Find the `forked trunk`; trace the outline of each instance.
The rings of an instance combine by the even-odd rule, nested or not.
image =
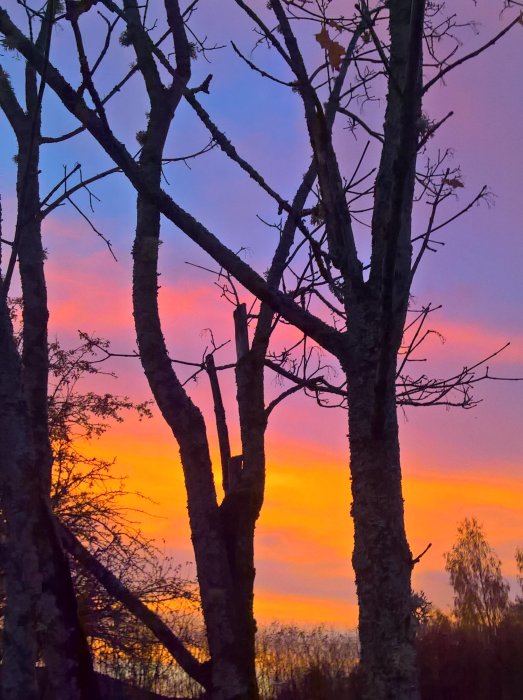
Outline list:
[[[133,292],[134,314],[141,361],[155,399],[179,446],[186,487],[192,541],[194,549],[203,611],[210,654],[210,680],[206,696],[213,700],[257,700],[258,696],[254,667],[254,621],[252,615],[252,589],[254,577],[252,538],[260,504],[242,479],[245,467],[239,473],[239,482],[231,486],[222,506],[218,505],[204,421],[200,411],[189,398],[174,372],[163,337],[157,301],[157,261],[159,226],[159,211],[139,197],[137,235],[134,247],[134,271]]]

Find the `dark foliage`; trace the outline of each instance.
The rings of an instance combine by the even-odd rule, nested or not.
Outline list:
[[[493,636],[485,630],[467,628],[454,624],[442,614],[437,614],[430,624],[421,629],[418,639],[418,657],[422,700],[521,700],[523,684],[523,609],[520,604],[514,604],[507,612]]]

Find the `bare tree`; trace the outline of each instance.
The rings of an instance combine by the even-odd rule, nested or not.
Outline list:
[[[218,377],[212,353],[206,357],[205,367],[210,379],[216,410],[222,460],[224,500],[219,506],[215,494],[205,427],[197,408],[193,405],[174,371],[164,343],[157,309],[156,264],[149,245],[140,254],[141,236],[150,244],[151,233],[159,239],[159,211],[142,198],[138,206],[144,217],[138,217],[137,242],[135,249],[135,310],[140,356],[155,396],[182,448],[182,463],[185,469],[197,559],[200,589],[212,664],[212,676],[204,664],[199,663],[170,630],[110,569],[86,550],[63,525],[61,531],[65,547],[109,590],[147,625],[189,674],[220,697],[257,696],[254,660],[254,638],[255,626],[252,609],[254,572],[253,549],[254,527],[263,498],[264,460],[263,442],[267,416],[263,399],[263,371],[266,349],[272,329],[273,314],[268,307],[260,316],[252,349],[249,342],[245,304],[238,304],[235,314],[238,361],[237,365],[238,401],[242,431],[242,455],[231,456],[227,428],[223,412]],[[170,115],[165,113],[165,96],[153,71],[150,81],[152,130],[144,136],[143,158],[153,177],[160,177],[164,143],[158,141],[156,118],[168,128]],[[91,431],[84,403],[77,398],[63,402],[67,411],[77,411],[76,419]],[[284,238],[271,274],[275,286],[284,267],[289,241],[289,234]],[[143,47],[144,32],[137,23],[135,40],[138,54],[147,62]],[[37,219],[52,210],[58,201],[70,198],[70,190],[46,207]],[[303,201],[312,182],[310,174],[298,195]],[[6,94],[15,99],[9,81],[5,75]],[[12,272],[18,251],[14,244],[10,268]],[[130,22],[137,17],[137,7],[130,7]],[[188,52],[188,41],[182,37],[180,50]],[[172,92],[174,106],[179,97],[176,83]],[[74,380],[79,368],[73,367],[68,378]],[[64,455],[57,454],[57,465]],[[80,52],[82,38],[77,36]],[[55,410],[50,418],[56,423]],[[53,348],[59,358],[63,353]],[[209,499],[202,506],[201,498]],[[56,400],[51,405],[56,410]]]
[[[43,659],[49,669],[52,689],[65,699],[98,697],[89,650],[78,619],[75,596],[67,560],[62,548],[49,503],[52,463],[52,454],[49,436],[47,401],[48,356],[47,335],[48,310],[44,271],[44,251],[42,246],[38,171],[40,139],[41,107],[45,81],[38,83],[36,70],[27,63],[25,74],[25,110],[20,104],[5,72],[0,68],[0,105],[8,119],[17,139],[17,186],[18,214],[7,267],[0,286],[2,310],[2,437],[2,505],[6,520],[6,607],[4,629],[4,655],[2,681],[5,698],[36,697],[35,674],[37,627],[46,632],[41,637]],[[7,297],[17,261],[21,280],[23,320],[19,355],[7,304]],[[54,6],[50,2],[35,41],[43,51],[48,51],[54,16]]]
[[[41,49],[19,31],[4,10],[0,10],[0,33],[39,72],[82,126],[90,132],[138,191],[138,219],[134,252],[134,305],[140,357],[156,400],[179,443],[187,486],[192,531],[212,659],[211,686],[217,697],[257,697],[251,674],[252,596],[252,538],[263,492],[263,387],[258,373],[242,376],[242,368],[261,363],[256,347],[239,343],[237,378],[242,432],[242,467],[239,488],[229,488],[222,505],[217,505],[203,420],[174,372],[163,338],[157,306],[157,261],[161,212],[264,304],[259,319],[278,314],[338,359],[346,379],[343,391],[348,410],[355,544],[353,558],[360,613],[359,628],[365,699],[418,698],[410,577],[415,562],[405,536],[397,413],[398,354],[402,348],[413,278],[425,253],[439,243],[433,236],[446,222],[437,219],[439,206],[462,182],[438,159],[425,175],[417,171],[417,155],[445,119],[432,123],[422,112],[422,96],[452,70],[491,46],[520,21],[518,16],[478,50],[455,57],[461,46],[459,40],[445,53],[459,25],[443,14],[443,4],[406,0],[375,4],[359,3],[353,18],[328,13],[329,4],[271,0],[265,14],[258,14],[241,0],[235,2],[251,19],[262,41],[280,56],[288,77],[280,79],[250,62],[252,69],[298,93],[312,150],[312,164],[303,181],[302,200],[286,201],[237,151],[198,101],[198,93],[209,91],[210,77],[197,87],[189,88],[192,49],[185,28],[195,3],[183,14],[177,2],[165,2],[167,32],[153,41],[146,27],[146,6],[141,12],[132,0],[119,5],[109,0],[100,3],[125,25],[124,43],[133,45],[151,106],[138,160],[115,137],[92,75],[99,63],[88,58],[78,21],[92,3],[69,4],[64,19],[69,20],[79,59],[81,86],[73,89]],[[291,244],[276,254],[276,271],[265,280],[161,188],[162,152],[176,108],[182,98],[189,103],[221,149],[263,189],[292,224]],[[345,178],[333,140],[332,123],[337,112],[348,117],[350,126],[363,128],[379,147],[375,184],[351,196],[352,183]],[[302,274],[292,289],[282,278],[295,252],[290,250],[297,230],[311,250],[315,276],[329,293],[328,308],[341,308],[341,323],[329,324],[308,305]],[[452,403],[449,393],[466,389],[455,403],[470,406],[468,388],[478,378],[466,369],[453,380],[405,379],[402,392],[406,403]],[[365,123],[349,103],[362,95],[370,100],[369,84],[377,78],[387,91],[383,133]],[[358,256],[355,233],[361,213],[354,203],[367,196],[371,252],[367,265]],[[325,54],[319,67],[299,49],[304,17],[321,28],[316,37]],[[425,231],[412,230],[412,208],[416,196],[427,196],[433,211]],[[168,36],[175,54],[163,53],[160,45]],[[231,651],[248,639],[244,659]],[[305,220],[323,224],[315,238]],[[316,201],[309,194],[317,177]],[[419,334],[405,347],[415,349]]]

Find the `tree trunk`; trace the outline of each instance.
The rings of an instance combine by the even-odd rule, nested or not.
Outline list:
[[[360,614],[359,625],[364,700],[419,700],[419,690],[416,663],[415,632],[411,598],[411,575],[413,563],[405,532],[396,399],[396,364],[408,307],[411,279],[411,220],[420,116],[423,51],[424,0],[398,0],[390,5],[390,73],[384,129],[384,143],[374,191],[371,268],[368,283],[346,300],[348,353],[339,357],[348,380],[349,436],[355,542],[353,557]]]
[[[19,127],[17,134],[18,144],[17,190],[18,206],[16,232],[20,277],[22,289],[22,362],[24,389],[31,422],[36,461],[39,466],[44,492],[50,493],[53,461],[48,429],[48,339],[47,332],[48,320],[47,291],[44,270],[44,254],[41,235],[39,180],[39,116],[31,111],[24,125]]]
[[[7,522],[7,557],[8,561],[6,618],[20,615],[16,607],[27,605],[17,597],[16,571],[25,570],[20,550],[24,536],[18,533],[28,529],[27,540],[23,545],[27,552],[27,561],[33,572],[18,578],[28,586],[28,594],[32,596],[31,613],[25,622],[27,651],[13,640],[12,633],[6,634],[5,645],[15,644],[12,655],[20,655],[34,666],[33,642],[30,638],[37,626],[41,633],[39,641],[53,691],[60,700],[94,699],[98,697],[89,649],[78,619],[75,595],[67,560],[62,549],[48,500],[52,470],[52,453],[48,430],[48,350],[47,333],[48,315],[40,214],[39,177],[40,108],[35,69],[28,64],[26,68],[26,113],[22,109],[4,73],[0,87],[0,103],[16,135],[18,144],[17,198],[18,206],[15,238],[8,272],[11,276],[18,256],[21,282],[23,316],[21,360],[18,355],[9,318],[3,321],[3,355],[11,368],[10,391],[4,408],[6,425],[12,424],[14,447],[22,440],[22,448],[14,463],[4,465],[4,505]],[[2,313],[6,313],[6,290],[2,288]],[[44,21],[39,41],[46,31]],[[17,524],[20,518],[25,519],[23,527]],[[8,436],[7,428],[1,434]]]
[[[76,613],[76,604],[67,562],[62,551],[47,498],[42,492],[40,471],[34,455],[31,426],[22,377],[20,358],[18,354],[4,296],[2,294],[0,314],[0,436],[0,468],[3,512],[6,520],[6,598],[3,639],[2,687],[5,700],[34,699],[36,694],[37,625],[41,631],[44,658],[49,671],[49,679],[56,698],[60,700],[95,700],[99,697],[85,639],[81,633]]]
[[[248,698],[255,700],[259,698],[255,667],[255,647],[256,625],[253,608],[255,571],[254,562],[254,545],[255,527],[263,504],[265,480],[265,432],[267,424],[264,401],[264,370],[265,348],[249,348],[245,306],[241,305],[235,312],[236,337],[245,339],[243,343],[237,341],[237,362],[236,369],[237,401],[239,413],[242,451],[242,467],[236,483],[230,483],[220,508],[225,534],[228,555],[233,581],[235,604],[235,624],[238,649],[238,660],[248,681]]]
[[[139,195],[138,202],[136,238],[134,246],[133,307],[140,358],[156,402],[179,445],[187,495],[191,534],[195,555],[203,611],[211,660],[211,688],[208,693],[213,700],[257,700],[253,656],[244,650],[254,648],[254,625],[252,620],[253,536],[255,518],[246,522],[244,508],[234,509],[234,524],[228,529],[218,506],[204,420],[199,410],[187,395],[173,370],[163,336],[157,301],[157,266],[160,224],[160,214],[156,206]],[[159,124],[163,125],[166,135],[168,123],[160,114],[156,125],[157,109],[152,107],[149,131],[156,142],[146,144],[142,153],[142,168],[149,178],[159,181],[161,173],[161,152],[159,148]],[[250,596],[250,624],[245,623],[245,609],[240,613],[245,574],[249,576]],[[236,570],[230,563],[239,544],[234,535],[241,531],[241,551],[251,562]],[[233,535],[233,547],[229,543],[225,530]],[[246,634],[238,636],[241,628]],[[251,638],[247,641],[247,627]]]
[[[380,355],[372,343],[372,327],[358,345],[361,351],[346,372],[349,390],[349,436],[352,485],[352,514],[355,531],[353,558],[359,608],[359,629],[363,691],[363,700],[418,700],[414,618],[412,613],[411,592],[412,558],[405,532],[394,371],[389,371],[385,387],[381,386],[380,396],[375,396]],[[380,410],[376,411],[376,400],[380,401]]]
[[[209,696],[214,700],[258,700],[254,661],[254,638],[255,626],[252,613],[253,583],[254,579],[253,546],[254,527],[261,505],[258,490],[254,499],[244,477],[259,472],[259,458],[250,470],[246,457],[238,485],[226,495],[221,508],[218,503],[203,416],[187,394],[174,371],[164,339],[158,305],[158,250],[160,242],[160,210],[140,192],[138,197],[136,235],[133,251],[133,310],[141,363],[158,406],[179,445],[187,495],[190,526],[210,655],[211,678]],[[174,37],[176,58],[176,75],[170,88],[165,88],[149,51],[135,0],[124,0],[129,32],[147,88],[151,106],[139,164],[141,174],[155,190],[161,183],[163,149],[175,111],[190,76],[190,50],[177,2],[172,3],[167,13]]]
[[[35,489],[31,487],[30,479],[34,487],[38,477],[29,468],[34,462],[31,446],[31,441],[27,439],[30,429],[22,388],[19,357],[16,350],[5,298],[0,293],[0,482],[2,494],[2,508],[6,523],[6,542],[5,579],[6,601],[3,631],[2,690],[4,700],[37,700],[35,668],[37,652],[36,635],[36,608],[41,586],[37,549],[35,540],[38,530],[35,520],[36,505],[32,497]]]
[[[237,638],[238,620],[236,591],[230,564],[223,519],[218,506],[204,420],[200,412],[187,395],[172,368],[163,337],[157,303],[157,260],[159,224],[160,215],[155,206],[139,198],[137,236],[134,247],[134,271],[133,292],[134,314],[141,361],[155,399],[179,446],[186,487],[192,540],[194,549],[203,611],[211,660],[211,688],[208,695],[214,700],[252,700],[257,697],[251,691],[253,671],[245,672],[243,656],[245,641]],[[243,535],[250,536],[248,530]]]

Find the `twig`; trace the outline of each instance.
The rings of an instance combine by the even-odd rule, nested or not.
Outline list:
[[[411,564],[412,568],[418,563],[419,563],[421,559],[428,551],[432,546],[432,543],[429,543],[423,551],[416,557],[412,559]]]

